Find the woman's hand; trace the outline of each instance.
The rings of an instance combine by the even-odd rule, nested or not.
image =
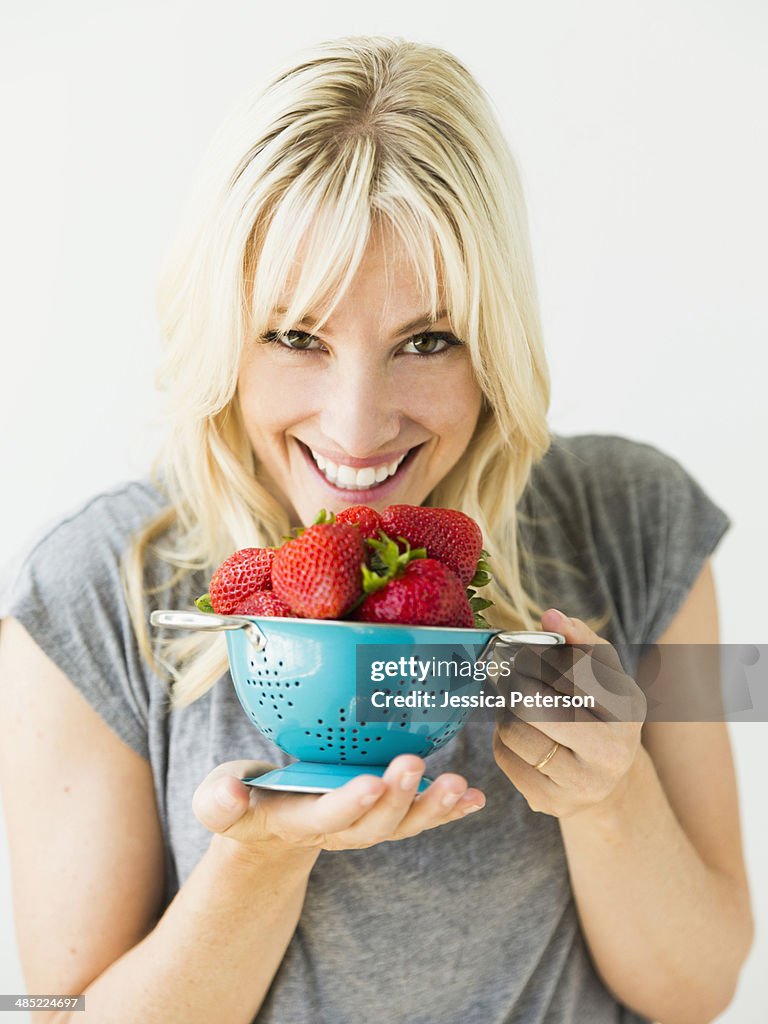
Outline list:
[[[586,693],[595,696],[595,709],[555,710],[517,706],[514,713],[506,709],[498,715],[493,745],[496,764],[524,796],[532,810],[564,818],[609,800],[619,798],[638,754],[646,704],[643,692],[623,669],[614,647],[587,627],[579,618],[568,619],[552,608],[542,616],[542,628],[562,632],[568,645],[590,645],[591,652],[569,647],[524,648],[516,655],[513,676],[506,681],[505,688],[521,690],[525,695]]]
[[[381,842],[403,839],[462,817],[485,806],[485,797],[479,790],[468,788],[466,780],[458,774],[444,774],[435,779],[425,792],[416,796],[417,787],[425,768],[424,760],[413,755],[400,755],[391,762],[382,778],[371,775],[359,776],[335,790],[321,795],[291,793],[263,790],[242,783],[240,778],[261,773],[277,766],[251,761],[233,761],[219,765],[203,780],[193,796],[193,810],[199,821],[209,830],[236,841],[244,853],[257,853],[267,847],[325,850],[363,849]]]

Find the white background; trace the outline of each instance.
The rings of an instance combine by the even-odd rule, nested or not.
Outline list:
[[[557,431],[615,433],[655,444],[680,460],[735,521],[715,558],[724,642],[767,643],[764,534],[766,410],[766,240],[768,236],[766,124],[768,10],[762,0],[580,0],[434,3],[295,2],[271,5],[241,2],[30,2],[0,14],[0,80],[6,94],[2,126],[2,368],[0,394],[3,493],[0,564],[9,561],[35,532],[101,488],[144,472],[159,435],[152,378],[159,351],[152,296],[162,253],[171,236],[183,191],[211,134],[236,97],[295,49],[320,40],[357,32],[400,35],[445,47],[460,56],[490,93],[523,170],[554,389],[552,424]],[[768,1011],[763,965],[768,957],[768,885],[758,869],[768,863],[763,748],[768,740],[768,725],[732,727],[759,934],[735,1000],[721,1020],[730,1024],[764,1024]],[[0,992],[23,992],[9,914],[0,916]],[[0,864],[0,898],[11,901],[6,860]]]

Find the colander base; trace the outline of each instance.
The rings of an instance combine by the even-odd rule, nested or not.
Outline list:
[[[276,769],[260,776],[241,779],[245,784],[260,788],[290,792],[325,793],[340,787],[352,779],[360,775],[372,775],[383,776],[387,766],[342,764],[342,765],[299,761],[282,768]],[[428,787],[432,780],[425,777],[420,782],[417,792],[424,792]]]

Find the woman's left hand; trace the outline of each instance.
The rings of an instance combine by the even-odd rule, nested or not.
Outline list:
[[[524,796],[532,810],[564,818],[619,796],[640,750],[641,731],[646,712],[645,695],[625,672],[613,646],[590,630],[580,619],[564,617],[552,608],[541,617],[542,628],[563,633],[567,645],[590,645],[586,652],[579,647],[522,648],[515,657],[513,676],[506,681],[505,690],[519,690],[527,696],[585,693],[595,696],[595,708],[569,710],[516,706],[514,712],[507,709],[498,714],[493,746],[496,764]]]

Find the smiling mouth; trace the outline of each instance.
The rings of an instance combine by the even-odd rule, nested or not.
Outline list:
[[[328,483],[335,488],[346,491],[372,491],[392,479],[402,466],[410,461],[421,445],[415,446],[403,455],[389,463],[384,463],[375,467],[366,467],[359,469],[342,464],[338,464],[314,451],[303,442],[299,442],[305,452]]]

